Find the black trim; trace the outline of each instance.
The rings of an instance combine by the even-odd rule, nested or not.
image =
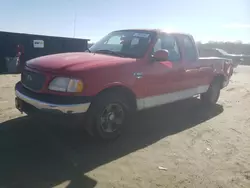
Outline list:
[[[41,90],[46,80],[46,76],[42,73],[34,72],[24,69],[21,75],[21,81],[23,85],[31,90],[36,91],[37,91]],[[28,76],[29,77],[31,77],[29,78],[33,80],[29,80]]]
[[[52,94],[50,94],[36,93],[24,87],[21,82],[18,82],[15,87],[15,91],[16,90],[28,97],[45,102],[53,104],[74,104],[87,103],[91,102],[91,101],[93,97],[91,96],[63,96]]]

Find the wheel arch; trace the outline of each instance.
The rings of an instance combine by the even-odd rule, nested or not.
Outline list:
[[[114,83],[116,84],[111,84],[106,87],[97,93],[95,97],[94,96],[94,100],[101,95],[108,92],[114,92],[118,93],[118,94],[126,97],[127,100],[128,98],[129,105],[131,109],[131,110],[136,111],[137,108],[136,95],[130,88],[126,86],[119,83]]]
[[[225,80],[226,79],[224,74],[221,74],[219,73],[215,75],[212,81],[212,82],[216,81],[220,82],[221,90],[223,88],[223,84]]]

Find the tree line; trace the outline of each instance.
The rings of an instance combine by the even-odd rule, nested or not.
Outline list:
[[[250,55],[250,44],[240,42],[219,42],[211,41],[207,43],[202,43],[198,41],[197,44],[198,47],[201,48],[217,48],[222,49],[229,53],[236,54],[241,54]]]

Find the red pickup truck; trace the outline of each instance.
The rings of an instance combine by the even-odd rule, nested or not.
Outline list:
[[[82,122],[88,132],[92,135],[104,140],[108,140],[113,139],[119,136],[127,118],[133,112],[193,97],[199,95],[202,103],[208,105],[215,104],[219,97],[221,89],[228,85],[233,70],[231,62],[226,59],[220,58],[199,58],[199,54],[192,36],[188,34],[176,33],[169,33],[158,30],[137,30],[123,30],[113,31],[92,46],[88,51],[80,53],[66,53],[44,56],[28,61],[21,75],[21,81],[17,83],[15,87],[16,101],[16,108],[21,111],[29,115],[37,114],[59,114],[84,117]]]

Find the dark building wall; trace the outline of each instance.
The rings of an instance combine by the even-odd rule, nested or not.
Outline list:
[[[0,70],[4,61],[4,57],[12,57],[16,56],[17,52],[17,45],[19,44],[23,45],[24,49],[24,54],[22,60],[24,61],[41,56],[52,54],[68,52],[82,52],[86,50],[88,45],[88,40],[86,39],[67,38],[61,37],[46,36],[16,33],[4,32],[0,32]],[[40,40],[44,41],[44,48],[34,48],[33,43],[34,40]]]

